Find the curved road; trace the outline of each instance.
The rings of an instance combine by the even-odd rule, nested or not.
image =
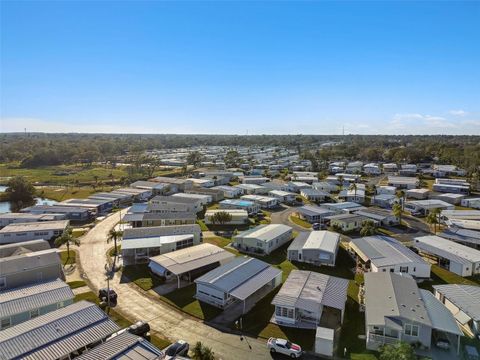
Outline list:
[[[141,293],[127,283],[120,283],[120,276],[118,272],[110,282],[112,288],[117,292],[119,300],[115,309],[131,320],[143,320],[148,321],[153,331],[173,341],[180,339],[186,340],[192,345],[197,341],[201,341],[212,349],[219,358],[236,360],[245,359],[272,359],[267,350],[265,342],[252,338],[247,338],[248,342],[240,340],[240,336],[222,332],[171,307],[159,300],[155,300]],[[121,215],[127,210],[122,210],[122,214],[115,213],[102,220],[82,238],[81,245],[78,249],[81,267],[93,291],[97,292],[99,288],[106,287],[105,265],[106,261],[106,251],[113,246],[106,242],[107,235],[110,229],[117,224]]]
[[[285,205],[281,205],[283,206],[284,210],[272,212],[270,218],[271,216],[271,223],[276,224],[287,224],[291,227],[296,231],[302,232],[303,231],[309,231],[312,229],[308,229],[298,225],[289,220],[289,216],[296,211],[297,211],[297,207],[289,207]]]

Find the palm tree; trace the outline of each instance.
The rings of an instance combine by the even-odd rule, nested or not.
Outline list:
[[[374,184],[372,185],[371,186],[371,190],[373,194],[373,204],[375,203],[375,199],[377,186]]]
[[[114,256],[118,255],[117,254],[117,240],[121,238],[123,234],[123,232],[121,231],[115,230],[115,228],[111,228],[109,232],[107,238],[107,243],[108,243],[113,240],[114,242]]]
[[[392,211],[393,215],[399,218],[399,223],[401,226],[402,222],[402,217],[403,211],[402,207],[399,203],[395,203],[392,208]]]
[[[354,198],[356,202],[357,199],[357,185],[356,183],[352,183],[349,187],[349,190],[353,190],[354,192]]]
[[[371,236],[375,234],[376,232],[376,228],[374,222],[371,220],[366,220],[362,223],[362,227],[360,231],[360,235],[365,237],[366,236]]]
[[[220,212],[216,212],[213,216],[210,217],[210,221],[214,224],[218,223],[221,225],[231,221],[232,219],[232,215],[229,213],[225,211],[218,211]]]
[[[59,247],[60,246],[65,244],[67,248],[67,258],[64,265],[64,266],[69,263],[68,262],[70,258],[70,244],[75,244],[73,245],[79,246],[80,244],[79,240],[76,238],[72,236],[72,230],[70,226],[69,225],[59,237],[55,239],[55,245]]]
[[[397,200],[398,198],[401,202],[402,212],[404,209],[405,195],[405,191],[401,190],[398,190],[396,193]]]
[[[438,223],[437,215],[436,215],[433,211],[429,213],[426,219],[426,222],[431,226],[433,226],[434,234],[436,234],[436,226]]]

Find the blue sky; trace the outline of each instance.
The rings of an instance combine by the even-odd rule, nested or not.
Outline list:
[[[1,1],[1,131],[24,131],[72,132],[197,133],[234,134],[340,134],[344,125],[346,133],[379,134],[480,134],[480,1],[371,2],[245,2],[63,1]]]

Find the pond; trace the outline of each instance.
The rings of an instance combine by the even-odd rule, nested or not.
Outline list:
[[[36,198],[36,204],[39,205],[52,205],[56,203],[57,203],[57,201],[49,199],[43,198]],[[9,202],[0,202],[0,213],[11,212],[11,206]],[[7,187],[5,186],[1,186],[0,184],[0,192],[5,192]]]

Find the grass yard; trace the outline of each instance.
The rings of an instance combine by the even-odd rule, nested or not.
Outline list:
[[[206,225],[203,220],[197,220],[196,222],[200,227],[202,232],[203,231],[209,231],[208,227]]]
[[[90,291],[88,292],[82,293],[74,296],[74,302],[82,301],[83,300],[88,301],[94,303],[98,305],[100,301],[99,301],[98,297],[94,292]]]
[[[37,193],[39,197],[51,199],[59,202],[65,200],[73,198],[79,198],[81,199],[86,198],[95,193],[100,192],[106,191],[107,192],[112,191],[115,187],[107,186],[99,186],[95,188],[90,186],[86,186],[58,187],[59,186],[51,187],[47,187],[43,186],[41,187],[37,187]]]
[[[150,290],[155,287],[160,285],[164,282],[161,279],[153,275],[150,271],[147,264],[138,264],[124,267],[122,271],[122,282],[132,282],[138,286],[143,290],[146,291]]]
[[[176,308],[197,318],[208,321],[212,319],[221,313],[222,313],[222,310],[204,303],[198,301],[194,297],[196,290],[195,284],[190,284],[190,285],[174,291],[168,294],[161,296],[159,296],[161,300]]]
[[[85,286],[87,286],[86,282],[82,280],[77,280],[79,281],[73,281],[67,282],[67,283],[71,289],[74,289],[79,288]]]
[[[240,254],[237,250],[231,247],[226,248],[231,242],[231,240],[227,238],[218,236],[213,236],[215,237],[205,237],[202,242],[210,243],[214,245],[218,246],[236,255]]]
[[[63,251],[60,252],[60,256],[62,264],[66,265],[71,264],[75,264],[76,262],[76,251],[71,249],[70,249],[69,253],[67,250]],[[67,263],[67,259],[68,257],[68,261]]]
[[[80,228],[76,229],[72,229],[72,235],[74,238],[78,238],[84,235],[88,230],[84,228]]]
[[[312,227],[312,224],[302,219],[301,219],[297,216],[292,214],[292,215],[289,216],[289,220],[294,223],[304,228],[308,228],[307,229]]]
[[[477,276],[465,278],[458,275],[440,267],[437,265],[432,265],[431,270],[431,281],[424,281],[418,285],[419,287],[433,292],[432,285],[451,284],[479,285],[480,285],[480,277]]]

